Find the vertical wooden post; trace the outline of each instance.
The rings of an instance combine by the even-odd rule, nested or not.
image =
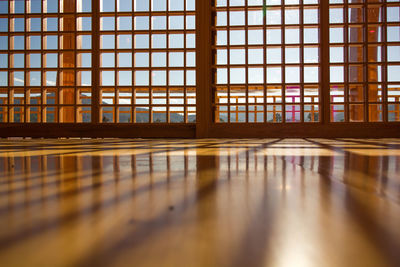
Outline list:
[[[212,7],[214,4],[214,0],[208,1],[198,1],[196,3],[196,45],[197,49],[196,56],[196,83],[197,87],[196,94],[196,138],[204,138],[208,136],[210,126],[213,122],[212,84],[212,34],[211,29]]]
[[[363,86],[357,86],[349,86],[349,102],[357,102],[364,101]],[[359,47],[349,47],[349,55],[348,57],[350,62],[364,62],[364,47],[361,48],[361,53]],[[359,106],[349,106],[349,113],[350,121],[364,121],[364,111],[363,107]],[[364,71],[357,69],[349,69],[349,73],[348,82],[356,82],[366,84],[364,81],[368,78],[364,76]],[[360,43],[365,41],[363,39],[364,35],[364,29],[361,31],[355,28],[350,28],[349,41],[353,43],[354,42]],[[360,23],[357,18],[363,17],[363,8],[352,8],[349,15],[350,23]]]
[[[349,110],[349,115],[350,121],[364,121],[364,110],[362,107],[350,105]],[[360,102],[360,96],[363,96],[363,90],[363,86],[349,86],[349,102]],[[357,47],[349,47],[349,53],[348,57],[350,62],[364,62],[364,54],[362,51],[360,54],[360,49]],[[352,68],[354,69],[349,69],[349,73],[348,82],[361,82],[365,85],[364,80],[365,79],[363,70],[356,69]],[[364,32],[359,30],[355,28],[349,28],[349,42],[363,42],[363,38]],[[352,8],[348,15],[350,23],[357,23],[359,17],[363,17],[363,8]],[[363,97],[361,101],[365,101]]]
[[[320,74],[321,72],[320,83],[320,91],[321,101],[320,99],[321,107],[321,122],[325,124],[330,122],[330,80],[329,57],[329,1],[321,1],[320,6],[320,40],[321,44],[320,49],[320,55],[321,67]]]
[[[76,53],[75,52],[76,35],[70,32],[75,32],[76,28],[76,20],[75,16],[70,14],[76,12],[76,0],[63,0],[63,12],[68,14],[63,16],[63,22],[62,31],[67,33],[62,33],[62,50],[68,50],[68,52],[62,52],[62,68],[68,68],[68,70],[64,69],[62,72],[61,76],[62,94],[61,98],[62,104],[75,104],[75,71],[71,69],[76,67],[75,62]],[[60,122],[73,123],[75,118],[75,112],[74,107],[70,108],[64,108],[61,114]],[[67,85],[70,88],[66,88]]]
[[[379,86],[376,84],[368,84],[368,88],[366,88],[367,95],[366,102],[379,102]],[[367,7],[367,16],[365,19],[369,22],[379,22],[379,15],[381,12],[381,7]],[[378,69],[377,65],[369,64],[367,66],[367,77],[364,78],[371,82],[378,82]],[[366,42],[378,42],[378,35],[380,34],[378,26],[368,26],[367,31]],[[377,105],[368,105],[369,121],[376,122],[374,121],[379,121],[379,113],[383,111],[379,110]],[[371,47],[367,46],[367,62],[377,62],[378,56],[378,51],[377,47]]]
[[[100,63],[100,35],[99,37],[100,21],[99,15],[100,9],[99,0],[92,0],[92,89],[91,93],[92,99],[91,106],[92,110],[91,111],[92,123],[100,123],[100,112],[99,108],[100,100],[100,69],[99,71]]]

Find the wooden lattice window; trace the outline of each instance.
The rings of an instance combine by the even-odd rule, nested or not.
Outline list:
[[[216,15],[215,28],[215,53],[214,66],[215,72],[214,87],[215,121],[221,123],[234,122],[265,123],[299,122],[319,122],[319,105],[320,91],[319,81],[320,61],[319,8],[317,0],[293,0],[289,1],[271,0],[266,1],[258,0],[237,0],[233,1],[217,0],[215,8]]]
[[[114,136],[115,123],[127,132],[120,131],[117,135],[206,137],[211,136],[263,136],[267,133],[271,135],[312,136],[336,134],[343,136],[353,132],[357,136],[364,135],[364,129],[374,127],[395,136],[400,116],[400,0],[214,0],[208,1],[178,0],[0,0],[0,127],[6,128],[11,134],[26,135],[24,130],[36,127],[24,123],[48,123],[38,135],[47,135],[46,128],[73,136],[97,136],[97,129],[103,129],[102,136]],[[69,123],[74,125],[57,125],[51,123]],[[14,128],[8,123],[19,123]],[[252,132],[253,126],[259,130]]]
[[[195,122],[195,76],[195,2],[180,0],[163,0],[151,1],[147,0],[127,1],[117,1],[101,0],[100,11],[100,121],[104,123],[116,122],[121,123],[178,123]]]
[[[366,122],[399,121],[400,71],[400,23],[400,12],[399,1],[356,1],[330,0],[330,13],[329,17],[330,23],[330,110],[332,122]]]
[[[195,20],[195,0],[189,0],[44,0],[0,0],[0,122],[65,123],[170,123],[192,123],[196,121]]]

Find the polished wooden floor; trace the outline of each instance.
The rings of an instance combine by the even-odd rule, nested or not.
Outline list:
[[[361,267],[400,266],[400,139],[246,139],[166,140],[112,139],[12,140],[0,139],[0,266],[202,266],[235,266],[320,267],[341,266]]]

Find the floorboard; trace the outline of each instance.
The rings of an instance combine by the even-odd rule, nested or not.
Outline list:
[[[0,139],[0,266],[232,266],[323,267],[338,266],[400,266],[400,139],[165,139]]]

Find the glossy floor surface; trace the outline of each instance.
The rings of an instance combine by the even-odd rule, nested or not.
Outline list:
[[[189,140],[123,140],[119,139],[69,140],[0,140],[0,266],[233,266],[322,267],[337,266],[400,266],[400,139],[252,139],[230,140],[225,139]]]

